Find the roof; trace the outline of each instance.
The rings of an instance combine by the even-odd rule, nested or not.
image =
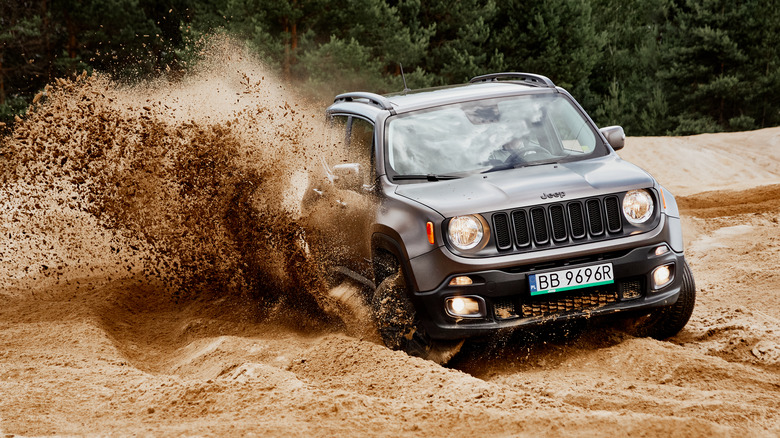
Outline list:
[[[419,90],[415,92],[404,94],[391,95],[387,97],[396,113],[400,113],[452,103],[521,94],[530,94],[556,92],[554,88],[541,88],[514,81],[503,81],[499,82],[490,82],[467,84],[431,89]]]
[[[501,97],[520,94],[530,94],[558,92],[552,81],[542,76],[532,75],[521,73],[500,73],[477,77],[467,84],[424,89],[386,95],[382,96],[374,93],[359,92],[345,93],[336,97],[335,103],[328,108],[328,112],[336,112],[345,111],[357,113],[373,118],[383,111],[389,111],[396,114],[453,103],[496,97]],[[519,79],[498,81],[498,77],[506,77]]]

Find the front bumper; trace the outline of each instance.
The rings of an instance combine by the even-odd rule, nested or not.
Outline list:
[[[415,305],[422,324],[431,338],[444,339],[453,339],[492,334],[499,330],[525,326],[539,325],[550,321],[592,317],[620,312],[640,310],[675,304],[681,288],[684,254],[671,250],[661,255],[654,255],[659,243],[613,252],[537,264],[455,274],[450,276],[435,290],[414,293]],[[612,262],[614,273],[614,284],[593,287],[531,297],[528,276],[532,274],[594,265]],[[445,311],[445,299],[456,296],[476,297],[484,302],[483,316],[478,318],[455,318]],[[671,265],[673,280],[657,290],[653,289],[652,271],[660,265]],[[467,275],[475,281],[467,286],[449,286],[450,280],[459,275]]]

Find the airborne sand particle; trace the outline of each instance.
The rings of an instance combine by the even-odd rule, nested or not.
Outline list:
[[[69,80],[58,79],[31,108],[26,118],[3,140],[5,188],[0,194],[3,221],[0,269],[10,288],[37,281],[40,276],[69,281],[96,271],[117,278],[140,274],[165,284],[179,297],[234,295],[251,297],[266,308],[279,300],[304,308],[334,311],[335,301],[328,297],[322,262],[315,249],[304,243],[304,230],[299,222],[301,194],[309,176],[301,169],[318,169],[318,157],[331,152],[320,110],[311,110],[302,98],[283,88],[262,65],[246,54],[228,60],[225,54],[240,51],[232,42],[216,39],[192,73],[176,84],[160,80],[122,87],[101,74]],[[67,268],[65,276],[40,268],[42,260]]]

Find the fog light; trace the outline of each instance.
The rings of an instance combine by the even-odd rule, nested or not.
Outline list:
[[[664,244],[655,248],[654,254],[657,256],[659,256],[667,253],[669,250],[668,246]]]
[[[448,314],[455,317],[479,317],[483,316],[483,307],[480,299],[473,297],[450,297],[445,300],[445,307]]]
[[[467,276],[459,276],[454,278],[449,282],[449,286],[465,286],[473,284],[473,282],[471,278]]]
[[[653,272],[654,289],[659,289],[662,287],[667,285],[672,279],[672,274],[670,265],[658,266]]]

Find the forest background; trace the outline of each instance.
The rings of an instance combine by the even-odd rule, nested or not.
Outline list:
[[[780,125],[780,6],[773,0],[547,0],[538,2],[471,0],[0,0],[0,122],[10,129],[17,115],[22,115],[38,93],[53,79],[96,70],[130,82],[162,75],[174,81],[197,61],[203,42],[216,35],[232,35],[294,87],[326,104],[336,93],[358,90],[386,93],[403,90],[399,64],[403,65],[410,89],[465,82],[475,75],[500,71],[522,71],[543,74],[570,91],[601,126],[621,124],[629,135],[682,135],[708,132],[748,130]]]

